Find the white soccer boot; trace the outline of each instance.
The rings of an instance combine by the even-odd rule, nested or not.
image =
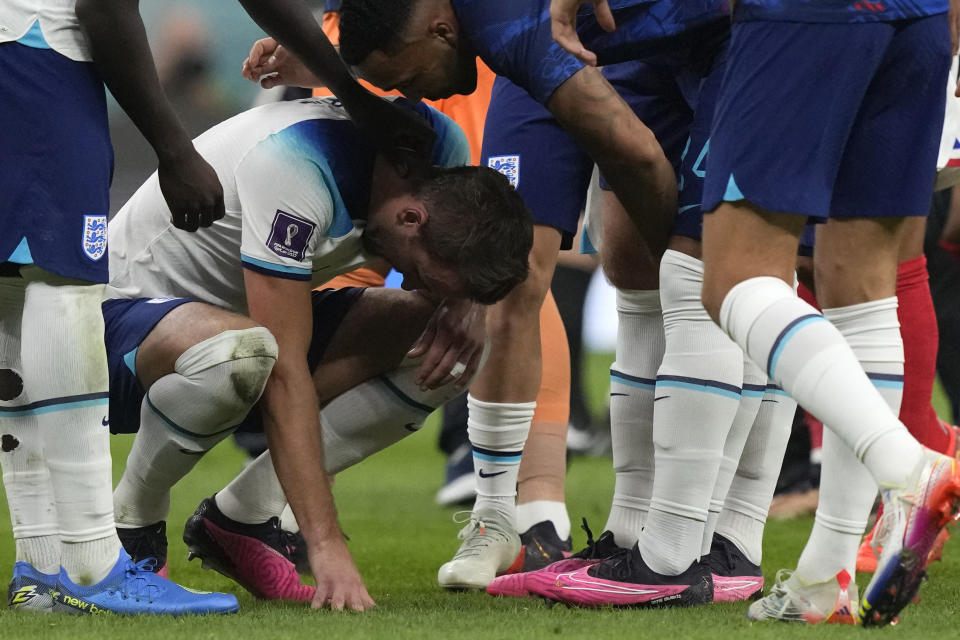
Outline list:
[[[498,575],[507,571],[515,561],[521,550],[521,541],[514,527],[504,515],[492,508],[480,508],[470,514],[470,520],[457,536],[463,542],[452,560],[441,566],[438,573],[438,584],[448,589],[484,589]]]
[[[775,585],[770,589],[769,594],[753,603],[748,609],[747,616],[752,621],[775,620],[816,624],[821,622],[853,625],[859,622],[857,611],[858,594],[857,587],[845,569],[834,578],[820,583],[806,584],[787,570],[781,570],[777,573]]]

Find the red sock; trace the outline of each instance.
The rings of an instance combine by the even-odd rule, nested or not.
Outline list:
[[[950,435],[939,419],[931,405],[932,390],[936,373],[936,360],[939,337],[937,323],[929,287],[925,256],[920,256],[899,264],[896,291],[899,303],[898,318],[900,323],[905,355],[903,400],[899,417],[914,437],[922,444],[937,451],[946,452],[950,443]]]

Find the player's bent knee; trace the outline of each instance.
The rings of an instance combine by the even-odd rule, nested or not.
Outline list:
[[[266,328],[257,326],[244,329],[224,331],[195,345],[184,352],[176,362],[175,373],[203,387],[210,400],[206,419],[200,421],[193,427],[197,434],[205,436],[221,435],[226,438],[224,430],[239,424],[260,397],[278,356],[278,346],[273,336]]]

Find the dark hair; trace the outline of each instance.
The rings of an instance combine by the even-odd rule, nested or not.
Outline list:
[[[342,0],[340,8],[339,28],[340,32],[339,38],[340,54],[346,65],[356,65],[361,63],[374,51],[379,50],[390,54],[398,47],[401,38],[406,29],[418,0]]]
[[[502,299],[518,284],[526,279],[529,269],[528,258],[533,242],[533,223],[531,215],[522,199],[506,177],[493,169],[472,166],[452,168],[437,168],[418,187],[417,196],[422,198],[429,215],[422,232],[427,251],[441,262],[453,266],[464,280],[471,298],[483,304],[492,304]]]

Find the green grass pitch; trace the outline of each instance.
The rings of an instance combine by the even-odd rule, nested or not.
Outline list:
[[[436,586],[436,570],[456,551],[458,526],[452,522],[453,509],[439,509],[432,498],[442,479],[442,455],[435,449],[437,423],[433,419],[416,435],[339,476],[335,488],[342,526],[350,538],[349,546],[378,608],[364,614],[311,611],[304,605],[258,602],[228,579],[186,561],[186,550],[180,538],[184,521],[202,499],[223,485],[241,468],[243,457],[228,441],[213,451],[174,491],[169,525],[171,578],[194,588],[234,592],[242,606],[239,615],[180,619],[37,616],[0,609],[0,639],[71,640],[114,638],[145,640],[178,638],[184,640],[259,638],[291,639],[440,638],[488,639],[533,638],[769,638],[773,639],[850,637],[865,634],[888,638],[956,638],[960,611],[960,544],[953,540],[946,547],[943,561],[931,566],[931,581],[921,589],[921,601],[905,609],[900,625],[877,631],[839,627],[749,623],[745,617],[746,603],[719,605],[683,610],[577,610],[533,600],[497,599],[482,593],[448,593]],[[574,524],[574,547],[585,544],[585,534],[576,526],[585,515],[597,535],[602,529],[612,491],[612,472],[608,458],[576,458],[570,466],[567,484],[568,505]],[[768,586],[778,568],[793,567],[811,526],[810,518],[768,525],[763,564]],[[0,519],[0,576],[8,580],[15,555],[5,508]],[[132,438],[114,437],[115,478],[119,474]],[[866,585],[866,576],[860,575],[857,584]]]

